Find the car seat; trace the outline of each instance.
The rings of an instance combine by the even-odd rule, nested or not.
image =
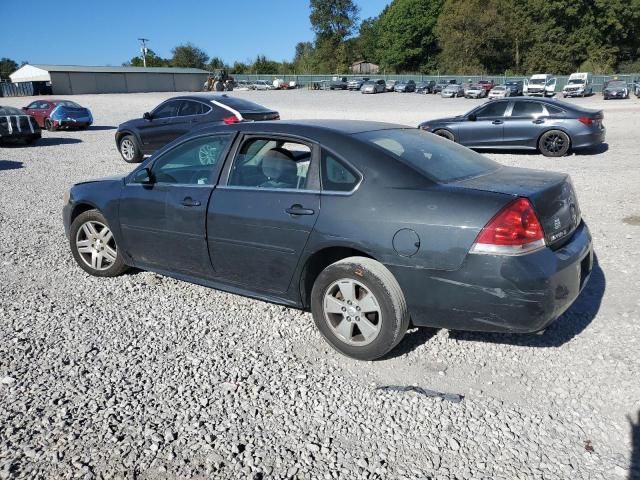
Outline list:
[[[261,166],[262,172],[267,180],[259,186],[261,188],[282,188],[297,189],[297,165],[291,153],[284,149],[280,148],[273,148],[266,153],[262,160]]]

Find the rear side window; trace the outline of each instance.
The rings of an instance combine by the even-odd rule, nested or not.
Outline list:
[[[547,104],[546,107],[549,113],[552,114],[561,114],[566,113],[561,108],[551,105]]]
[[[447,183],[466,178],[486,174],[499,168],[499,164],[477,153],[451,141],[418,129],[388,129],[354,134],[354,136],[381,149],[393,157],[412,167],[437,183]]]
[[[500,117],[504,116],[508,103],[506,102],[492,102],[487,105],[476,112],[476,118],[485,118]]]
[[[359,177],[353,170],[328,152],[323,152],[321,165],[322,183],[322,191],[347,192],[353,190],[359,182]]]
[[[187,116],[198,115],[206,113],[210,110],[207,106],[200,102],[192,101],[184,101],[181,107],[179,112],[180,116]]]
[[[533,102],[515,102],[512,110],[511,117],[524,117],[531,118],[542,115],[544,111],[542,104]]]

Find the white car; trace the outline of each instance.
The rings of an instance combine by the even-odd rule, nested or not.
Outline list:
[[[462,97],[465,93],[464,88],[460,85],[454,84],[450,84],[441,91],[441,97],[445,98],[449,98]]]
[[[254,90],[273,90],[274,88],[273,84],[265,80],[256,80],[253,84],[252,86]]]
[[[486,96],[487,94],[486,90],[484,89],[482,85],[476,84],[465,88],[464,93],[465,98],[482,98]]]
[[[510,90],[504,85],[499,85],[492,88],[488,95],[489,100],[490,99],[503,98],[510,96]]]

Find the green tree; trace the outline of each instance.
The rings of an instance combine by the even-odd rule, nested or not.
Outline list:
[[[0,58],[0,78],[6,78],[16,70],[19,68],[18,63],[13,60],[6,57]]]
[[[208,66],[210,70],[217,70],[222,69],[224,68],[228,70],[228,67],[221,58],[217,57],[212,57],[210,61],[209,62]]]
[[[165,67],[169,65],[169,60],[162,58],[155,53],[152,49],[148,49],[146,56],[146,63],[147,67]],[[131,58],[127,65],[140,67],[144,66],[142,55]]]
[[[350,52],[345,45],[346,40],[354,33],[358,23],[359,7],[351,0],[310,0],[310,22],[315,35],[314,53],[316,67],[325,72],[346,72],[350,59]]]
[[[269,59],[263,55],[258,55],[255,60],[251,68],[251,73],[262,74],[275,74],[279,73],[280,67],[279,63],[275,61]]]
[[[202,50],[189,42],[185,44],[176,46],[172,51],[171,66],[186,68],[197,68],[204,69],[209,59],[208,55]]]
[[[305,74],[314,73],[316,65],[315,53],[313,44],[310,42],[299,42],[296,46],[293,61],[293,65],[295,72]]]
[[[242,74],[251,73],[251,67],[248,63],[240,62],[236,61],[231,68],[231,73],[240,74]]]
[[[394,0],[381,15],[376,23],[375,27],[365,26],[374,31],[369,34],[375,37],[375,49],[379,61],[382,68],[395,72],[411,71],[412,72],[432,70],[435,66],[436,55],[438,50],[436,27],[442,7],[443,0]]]

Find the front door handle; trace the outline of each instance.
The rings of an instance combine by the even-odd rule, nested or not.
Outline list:
[[[499,125],[503,124],[503,121],[499,120],[495,120],[491,123],[494,125]]]
[[[181,203],[183,206],[190,207],[200,206],[201,204],[201,202],[196,200],[194,200],[190,197],[185,197]]]
[[[291,206],[292,207],[286,209],[285,212],[291,215],[312,215],[315,213],[314,210],[305,208],[301,205],[299,204],[295,204]]]

